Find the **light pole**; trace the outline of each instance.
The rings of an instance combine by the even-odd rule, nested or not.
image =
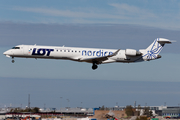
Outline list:
[[[60,100],[61,100],[60,103],[60,110],[62,106],[62,100],[61,99],[64,97],[60,97]]]
[[[69,108],[69,99],[67,99],[68,105]]]
[[[81,108],[83,108],[82,105],[83,102],[81,102]]]
[[[46,104],[44,102],[44,112],[46,109]]]

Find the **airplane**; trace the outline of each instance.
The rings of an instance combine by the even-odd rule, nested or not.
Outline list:
[[[145,49],[141,49],[138,51],[134,49],[127,49],[123,50],[119,49],[109,49],[89,48],[70,47],[60,46],[41,46],[34,44],[36,45],[20,45],[16,46],[11,49],[8,50],[3,53],[7,57],[11,57],[12,59],[12,63],[15,63],[14,59],[15,57],[26,58],[31,58],[40,59],[38,58],[45,59],[59,59],[70,60],[74,61],[91,63],[92,64],[92,68],[93,70],[97,69],[99,64],[111,63],[115,62],[132,63],[137,62],[148,61],[158,59],[162,57],[159,54],[163,48],[166,43],[170,43],[174,42],[168,39],[162,38],[158,38],[154,40],[154,41],[150,46]]]

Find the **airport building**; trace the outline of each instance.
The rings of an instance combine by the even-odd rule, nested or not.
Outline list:
[[[178,107],[167,107],[167,108],[162,110],[162,116],[168,118],[174,118],[178,117],[179,119],[180,115],[180,108]]]
[[[113,107],[109,107],[91,108],[80,108],[82,107],[72,108],[69,107],[57,109],[55,108],[49,108],[39,109],[39,111],[38,113],[26,112],[13,112],[10,110],[15,108],[10,107],[4,108],[0,108],[0,119],[3,118],[24,118],[29,116],[33,118],[33,119],[44,118],[65,118],[70,116],[73,117],[78,118],[95,117],[100,119],[104,117],[108,117],[111,115],[113,115],[117,117],[118,118],[124,117],[126,116],[125,109],[127,107],[121,107],[117,106]],[[153,116],[161,116],[167,118],[180,118],[180,107],[176,107],[158,106],[151,106],[149,107],[153,114]],[[145,106],[141,106],[140,109],[136,107],[133,109],[136,109],[136,111],[140,111],[140,115],[143,115],[144,110]]]

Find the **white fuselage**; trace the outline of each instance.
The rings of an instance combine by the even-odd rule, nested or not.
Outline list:
[[[35,58],[54,59],[68,59],[70,60],[79,61],[83,59],[94,58],[98,57],[102,57],[110,55],[117,51],[118,50],[112,49],[104,49],[86,48],[70,47],[66,47],[50,46],[46,46],[28,45],[20,45],[16,46],[16,49],[11,49],[3,53],[11,57],[16,57],[31,58]],[[144,60],[139,58],[142,58],[142,56],[137,56],[133,57],[125,55],[125,50],[120,50],[117,54],[116,56],[111,56],[113,57],[108,58],[108,60],[102,62],[102,63],[117,62],[130,62],[140,61]]]
[[[49,46],[29,45],[19,45],[3,53],[5,55],[8,57],[13,57],[11,58],[18,57],[27,58],[31,58],[56,59],[62,59],[71,60],[75,61],[92,63],[93,64],[92,69],[97,69],[97,65],[100,64],[116,62],[122,62],[127,63],[136,62],[147,61],[157,59],[162,57],[159,54],[163,48],[166,42],[167,43],[171,43],[171,41],[167,39],[163,38],[158,38],[154,40],[154,41],[148,48],[137,51],[133,49],[128,49],[124,50],[118,49],[119,50],[113,49],[109,49],[89,48],[69,47]],[[11,61],[14,62],[14,60]]]

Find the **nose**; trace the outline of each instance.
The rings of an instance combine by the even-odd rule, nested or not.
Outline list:
[[[10,57],[12,55],[12,51],[10,50],[8,50],[3,53],[3,54],[7,56],[8,57]]]
[[[2,54],[7,55],[8,53],[8,51],[6,51]]]

